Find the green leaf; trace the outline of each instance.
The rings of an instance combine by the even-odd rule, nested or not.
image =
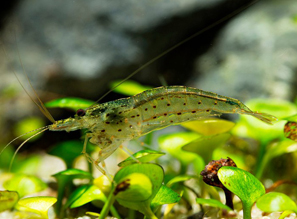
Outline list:
[[[52,155],[60,157],[66,164],[67,168],[71,168],[73,165],[74,160],[79,156],[81,155],[81,150],[82,152],[83,145],[81,141],[71,140],[73,141],[67,141],[59,143],[53,148],[49,151],[49,154]]]
[[[152,194],[152,182],[151,182],[149,177],[142,173],[132,173],[122,179],[118,184],[114,193],[117,193],[115,197],[119,200],[120,199],[124,201],[130,201],[134,202],[143,201],[147,200]]]
[[[95,200],[100,200],[104,202],[106,201],[106,197],[102,191],[96,186],[92,185],[83,185],[78,188],[71,194],[66,203],[65,206],[66,207],[70,206],[70,208],[74,208],[79,207],[85,204]]]
[[[201,137],[202,136],[198,134],[193,132],[179,132],[181,133],[176,133],[163,135],[158,138],[158,142],[160,146],[161,149],[165,150],[171,155],[177,159],[185,165],[187,165],[197,158],[197,155],[193,153],[185,151],[181,148],[185,145]]]
[[[61,98],[50,101],[44,104],[48,108],[65,108],[70,109],[76,111],[79,109],[83,109],[87,108],[93,104],[94,104],[94,101],[86,100],[86,99],[71,97],[67,97],[69,98]]]
[[[277,117],[281,119],[290,115],[296,114],[297,113],[297,109],[296,105],[288,101],[276,99],[255,99],[248,101],[246,104],[248,107],[254,111],[267,113]]]
[[[265,194],[265,189],[262,183],[255,177],[250,173],[244,170],[235,167],[225,166],[219,169],[218,173],[218,177],[219,179],[225,187],[236,195],[241,199],[243,205],[244,217],[245,219],[247,218],[251,218],[251,208],[253,204],[258,198],[264,194]]]
[[[206,205],[219,208],[224,209],[228,211],[232,211],[232,209],[226,205],[225,205],[219,201],[214,199],[210,199],[196,198],[196,202],[199,204]]]
[[[271,144],[266,153],[265,156],[269,157],[269,159],[271,159],[275,157],[279,156],[285,153],[289,153],[294,152],[297,150],[297,143],[290,140],[285,139],[285,140]]]
[[[27,211],[32,212],[38,214],[42,216],[42,218],[48,218],[48,210],[52,205],[56,203],[57,199],[53,197],[47,196],[38,196],[36,197],[31,197],[22,199],[18,201],[17,205],[17,209],[24,211]]]
[[[297,114],[293,114],[295,115],[292,115],[288,117],[282,118],[284,120],[290,121],[297,122]]]
[[[212,160],[219,160],[223,157],[231,157],[234,162],[235,162],[237,166],[242,168],[243,169],[248,169],[248,168],[250,164],[246,162],[246,158],[245,153],[237,150],[232,147],[229,147],[228,145],[225,147],[220,147],[216,148],[213,152]]]
[[[268,193],[259,198],[257,202],[257,207],[261,210],[265,212],[273,212],[292,211],[296,213],[297,213],[297,208],[296,204],[291,198],[286,195],[282,193],[276,192],[272,192]]]
[[[291,211],[287,211],[287,210],[283,212],[279,218],[280,219],[284,219],[290,215],[291,214],[295,212]]]
[[[93,217],[98,217],[101,215],[99,213],[93,212],[88,212],[90,211],[86,212],[86,215],[95,216]]]
[[[17,202],[19,198],[19,196],[17,192],[13,191],[0,191],[0,212],[2,212],[6,210],[8,210],[14,207],[14,206]]]
[[[110,88],[113,89],[114,92],[122,94],[129,96],[132,96],[142,92],[146,90],[152,89],[152,87],[150,86],[146,86],[142,85],[137,82],[130,80],[125,81],[124,83],[119,86],[115,88],[113,88],[122,82],[122,80],[115,80],[117,81],[112,81],[110,84]]]
[[[102,175],[98,177],[93,180],[93,184],[99,188],[105,195],[108,195],[110,192],[112,188],[112,182],[106,177],[108,176]]]
[[[209,162],[212,158],[213,151],[218,147],[219,147],[225,144],[230,137],[231,135],[228,133],[224,133],[220,134],[212,136],[205,136],[195,140],[189,143],[182,147],[183,150],[195,153],[203,158],[205,163]]]
[[[151,208],[153,209],[161,205],[168,204],[176,203],[179,202],[181,198],[179,194],[175,192],[171,189],[164,185],[162,185],[156,196],[154,198],[151,203]]]
[[[293,141],[286,139],[285,140],[272,143],[268,149],[267,147],[267,150],[263,158],[256,175],[259,178],[262,174],[265,168],[271,159],[286,153],[291,153],[297,151],[297,143]]]
[[[171,187],[173,184],[186,181],[194,178],[199,179],[199,177],[198,176],[190,175],[179,175],[181,176],[177,176],[173,178],[169,181],[167,182],[166,186]]]
[[[15,135],[15,136],[19,136],[31,131],[39,128],[45,126],[44,120],[43,120],[39,117],[29,117],[22,120],[16,124],[13,131]],[[35,134],[35,132],[33,132],[26,135],[20,137],[20,140],[25,140],[29,138],[31,136]],[[39,134],[28,141],[34,141],[39,138],[40,138],[42,134]]]
[[[3,183],[3,187],[8,190],[18,191],[20,197],[22,197],[26,195],[28,195],[39,192],[47,188],[47,185],[42,181],[38,178],[34,176],[31,176],[23,174],[16,174],[8,180]]]
[[[52,176],[56,178],[58,185],[58,198],[55,210],[58,215],[59,213],[61,218],[63,215],[63,211],[61,211],[62,205],[62,200],[64,195],[65,189],[72,180],[75,179],[79,178],[80,179],[93,179],[92,175],[88,172],[82,170],[76,169],[69,169],[60,172]]]
[[[251,204],[253,204],[261,195],[265,194],[265,189],[262,183],[254,176],[250,173],[246,171],[239,168],[227,166],[224,166],[219,169],[218,173],[218,177],[225,187],[239,197],[243,202],[247,202]]]
[[[204,119],[195,121],[186,122],[181,124],[181,125],[190,130],[204,135],[215,135],[227,132],[231,130],[234,127],[235,123],[230,121],[225,120],[216,118],[206,118],[208,119]]]
[[[89,172],[78,169],[72,168],[64,171],[59,172],[53,175],[53,177],[55,177],[59,182],[59,180],[63,180],[67,179],[68,181],[76,178],[83,179],[93,179],[92,175]]]
[[[37,154],[38,155],[33,155],[24,159],[17,159],[18,162],[13,163],[12,168],[12,172],[19,173],[23,174],[30,175],[34,174],[39,170],[41,161],[42,159],[41,155]]]
[[[151,195],[147,200],[141,201],[131,201],[119,199],[117,199],[118,201],[122,206],[142,212],[144,215],[153,217],[153,214],[150,207],[150,204],[153,199],[159,190],[162,184],[164,176],[164,172],[161,166],[160,166],[156,164],[146,163],[140,164],[136,163],[138,164],[133,164],[125,167],[119,170],[116,174],[114,178],[114,181],[118,184],[123,181],[126,177],[133,173],[140,173],[146,175],[149,179],[152,184],[152,191]]]
[[[165,153],[149,149],[145,149],[147,150],[142,150],[133,154],[132,156],[136,158],[138,160],[132,159],[134,158],[129,157],[123,161],[118,164],[119,167],[124,167],[134,163],[141,162],[143,163],[148,162],[155,160],[160,157],[164,155],[165,155]]]

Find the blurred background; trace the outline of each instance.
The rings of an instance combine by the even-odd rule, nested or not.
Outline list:
[[[111,88],[109,84],[114,80],[123,79],[151,59],[195,33],[209,26],[237,10],[243,10],[238,14],[196,37],[158,60],[131,79],[154,87],[163,85],[164,81],[169,85],[186,85],[239,99],[244,102],[252,98],[276,98],[293,101],[296,95],[297,49],[297,2],[293,0],[282,1],[276,0],[259,1],[249,6],[251,0],[234,1],[226,0],[193,0],[159,1],[145,0],[81,1],[69,0],[63,1],[31,0],[15,1],[5,8],[1,7],[1,34],[0,69],[1,73],[0,88],[1,113],[0,122],[0,145],[5,145],[19,134],[15,128],[15,124],[25,118],[42,115],[23,90],[13,73],[15,71],[27,90],[31,90],[22,69],[22,65],[41,99],[45,102],[60,97],[80,97],[95,101]],[[62,139],[77,139],[80,133],[54,133],[46,132],[43,139],[25,145],[22,151],[32,152],[46,148]],[[74,112],[65,110],[50,110],[56,120],[73,116]],[[103,102],[123,97],[112,92],[100,102]],[[41,125],[50,124],[45,118]],[[16,141],[16,146],[21,143]]]

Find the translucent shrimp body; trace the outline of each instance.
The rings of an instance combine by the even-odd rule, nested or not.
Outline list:
[[[48,127],[50,131],[71,131],[79,129],[89,129],[89,134],[87,132],[83,153],[85,153],[89,161],[93,162],[92,158],[86,154],[85,149],[88,138],[91,143],[98,145],[101,149],[99,157],[95,162],[97,164],[101,163],[109,156],[125,141],[139,137],[152,131],[164,128],[171,125],[175,125],[187,121],[196,120],[210,116],[219,116],[224,113],[239,114],[245,114],[253,116],[269,124],[278,119],[270,115],[254,112],[238,100],[231,98],[193,88],[182,86],[164,86],[148,90],[134,96],[96,105],[86,110],[85,115],[58,121]],[[103,169],[98,164],[98,169],[103,173],[105,173]]]

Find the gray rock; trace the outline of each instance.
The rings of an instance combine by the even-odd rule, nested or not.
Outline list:
[[[78,1],[58,1],[54,3],[46,0],[35,1],[27,0],[21,2],[13,14],[13,21],[9,23],[4,34],[4,40],[9,53],[15,53],[17,49],[14,34],[18,42],[17,46],[24,66],[30,77],[34,86],[42,87],[47,82],[50,91],[61,94],[98,99],[103,91],[108,89],[108,83],[116,78],[121,80],[147,61],[199,30],[223,17],[248,0],[240,3],[231,3],[227,0],[199,1],[195,0],[155,1],[148,0],[142,1],[135,0],[91,1],[86,2]],[[197,40],[193,41],[199,49],[195,49],[190,44],[186,47],[171,54],[158,63],[144,70],[141,77],[142,82],[155,85],[160,85],[159,74],[164,75],[166,81],[170,84],[181,84],[186,81],[190,74],[194,59],[204,41]],[[19,61],[16,57],[12,63],[19,66]],[[20,66],[17,71],[21,71]]]
[[[212,48],[205,54],[197,59],[196,72],[198,73],[197,80],[193,85],[202,89],[213,91],[217,93],[241,99],[243,101],[251,98],[270,97],[291,100],[296,96],[297,60],[297,26],[296,21],[297,1],[276,1],[263,1],[258,3],[245,12],[239,15],[226,26],[219,35]]]

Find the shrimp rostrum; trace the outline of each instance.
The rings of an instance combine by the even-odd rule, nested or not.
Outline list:
[[[223,114],[245,114],[253,116],[262,121],[269,124],[278,119],[268,114],[254,112],[237,99],[223,96],[210,92],[203,91],[199,89],[182,86],[164,86],[145,91],[134,96],[92,106],[86,110],[79,110],[75,117],[57,121],[53,124],[46,127],[52,131],[72,131],[80,129],[87,129],[88,131],[85,137],[84,146],[82,151],[90,162],[95,163],[96,167],[104,174],[106,174],[104,160],[108,157],[124,142],[144,135],[152,131],[164,128],[171,125],[176,125],[186,121],[190,121],[212,116],[219,116]],[[100,149],[98,160],[94,160],[91,156],[86,153],[86,146],[89,139],[91,143],[98,145]]]

